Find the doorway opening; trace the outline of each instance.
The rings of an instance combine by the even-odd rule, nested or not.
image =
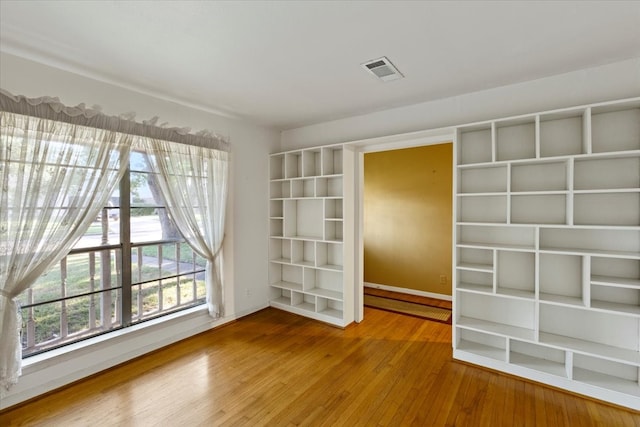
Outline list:
[[[364,286],[422,297],[428,297],[451,301],[452,282],[454,278],[452,268],[454,232],[452,223],[454,215],[453,188],[455,181],[453,166],[455,158],[454,133],[449,129],[364,141],[353,143],[355,179],[355,229],[356,239],[354,259],[355,269],[355,321],[360,322],[364,316]],[[377,183],[371,184],[371,175]]]

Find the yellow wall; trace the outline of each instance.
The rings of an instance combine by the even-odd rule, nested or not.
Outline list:
[[[374,283],[442,294],[451,295],[452,231],[452,143],[365,154],[364,181],[364,281]],[[445,275],[445,283],[441,283],[441,275]]]

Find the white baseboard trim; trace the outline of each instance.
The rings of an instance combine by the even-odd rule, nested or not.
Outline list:
[[[116,331],[25,359],[23,366],[23,374],[16,385],[4,393],[0,402],[0,410],[5,409],[97,373],[184,339],[231,322],[239,318],[266,308],[268,303],[218,319],[211,318],[205,306],[199,306],[161,318],[142,323],[129,328]]]
[[[442,300],[448,301],[452,301],[452,296],[443,294],[434,293],[423,291],[407,288],[403,288],[373,283],[368,282],[364,282],[364,287],[374,288],[389,291],[402,293],[419,296],[427,297]]]

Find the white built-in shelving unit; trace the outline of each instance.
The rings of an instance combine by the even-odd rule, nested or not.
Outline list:
[[[269,265],[270,305],[274,307],[343,327],[354,321],[354,309],[353,262],[350,256],[344,256],[353,253],[353,237],[348,230],[353,230],[353,226],[347,228],[345,233],[345,222],[352,221],[352,211],[344,203],[345,196],[352,198],[353,174],[351,169],[343,167],[344,162],[352,159],[353,153],[344,149],[341,144],[279,153],[270,155],[270,210]]]
[[[456,134],[456,192],[454,320],[453,328],[454,358],[500,370],[639,410],[640,404],[640,98],[498,120],[458,127]]]

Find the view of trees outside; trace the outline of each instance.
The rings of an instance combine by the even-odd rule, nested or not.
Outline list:
[[[29,289],[20,296],[23,319],[23,354],[36,353],[44,349],[80,339],[121,325],[122,284],[121,279],[122,263],[119,247],[103,248],[120,244],[120,221],[128,217],[120,209],[120,191],[116,190],[105,207],[75,246],[71,254],[44,275]],[[203,302],[205,297],[203,269],[206,263],[182,239],[166,209],[155,175],[150,173],[146,154],[133,152],[130,156],[130,224],[132,248],[131,266],[132,276],[131,281],[132,323]]]

